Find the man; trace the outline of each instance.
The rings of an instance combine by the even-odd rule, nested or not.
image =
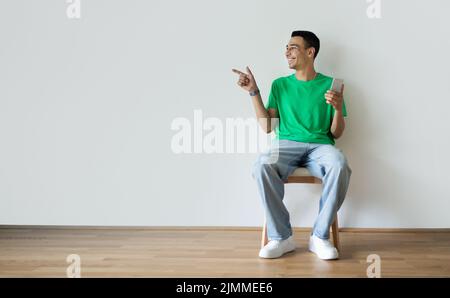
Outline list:
[[[331,91],[332,78],[316,72],[314,65],[320,46],[320,41],[314,33],[307,31],[294,31],[286,48],[285,54],[290,69],[296,70],[294,74],[279,78],[273,81],[268,101],[264,107],[255,77],[247,66],[247,73],[233,69],[239,76],[238,85],[250,93],[258,121],[265,132],[269,133],[274,129],[273,118],[280,123],[275,129],[276,134],[278,159],[274,162],[269,161],[274,148],[260,155],[253,168],[253,177],[256,181],[265,210],[269,243],[260,250],[259,257],[264,258],[277,258],[288,252],[295,250],[289,214],[283,202],[284,192],[284,183],[289,175],[298,167],[305,167],[316,177],[322,179],[323,190],[319,206],[319,213],[313,227],[309,242],[309,250],[313,252],[321,259],[338,259],[338,251],[329,240],[329,228],[344,200],[352,172],[342,151],[334,146],[336,139],[342,136],[345,126],[344,118],[347,114],[343,96],[344,85],[339,93]]]

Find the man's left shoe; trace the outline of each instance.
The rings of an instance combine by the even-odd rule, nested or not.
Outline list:
[[[337,259],[339,256],[338,251],[328,239],[321,239],[314,235],[313,234],[310,238],[309,245],[309,250],[314,253],[321,259],[326,260]]]

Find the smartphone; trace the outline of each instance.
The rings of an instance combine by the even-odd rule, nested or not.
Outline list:
[[[340,79],[334,78],[330,89],[333,91],[337,92],[341,92],[343,83],[343,79]]]

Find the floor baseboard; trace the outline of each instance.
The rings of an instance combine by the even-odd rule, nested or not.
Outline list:
[[[181,231],[185,230],[192,231],[210,231],[214,230],[223,231],[260,231],[262,227],[224,226],[104,226],[82,225],[0,225],[0,229],[47,229],[98,230],[109,230],[113,229],[118,230],[170,230]],[[340,227],[338,231],[342,232],[359,233],[357,232],[367,233],[413,233],[417,232],[444,233],[450,232],[450,228],[368,228],[346,227]],[[306,232],[311,230],[311,227],[293,227],[293,230],[297,232]]]

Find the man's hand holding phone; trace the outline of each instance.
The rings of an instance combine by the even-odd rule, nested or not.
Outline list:
[[[336,111],[338,111],[342,112],[343,101],[343,97],[344,87],[343,80],[339,79],[334,79],[330,90],[328,90],[325,94],[326,103],[332,105]]]

